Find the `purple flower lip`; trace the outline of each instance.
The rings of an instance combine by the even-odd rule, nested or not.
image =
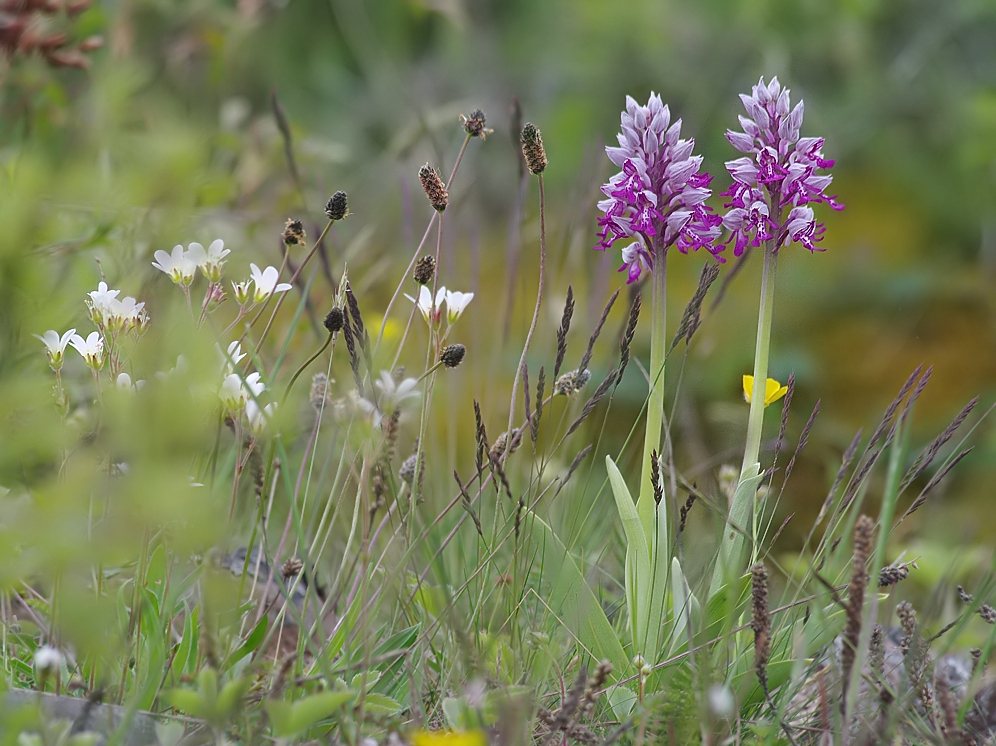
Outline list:
[[[621,131],[617,136],[619,146],[605,148],[610,161],[622,170],[600,188],[606,198],[597,203],[604,215],[597,220],[599,228],[597,250],[609,249],[617,240],[627,239],[631,242],[622,250],[623,264],[618,271],[627,271],[627,283],[637,282],[643,270],[652,270],[655,255],[661,254],[673,245],[683,253],[704,248],[717,257],[724,247],[713,244],[720,234],[721,218],[704,204],[711,194],[709,174],[701,172],[702,157],[693,155],[694,139],[680,139],[681,119],[671,122],[670,111],[657,94],[652,93],[645,107],[627,95],[626,108],[621,117]]]
[[[838,211],[845,206],[824,192],[832,181],[832,175],[816,173],[817,169],[828,170],[835,161],[824,158],[822,152],[824,138],[800,136],[805,104],[801,101],[790,109],[789,89],[782,88],[776,76],[766,85],[762,77],[749,95],[740,95],[748,115],[738,117],[743,132],[727,131],[727,139],[737,150],[750,156],[729,161],[724,165],[735,181],[722,195],[731,199],[725,205],[728,210],[721,223],[731,233],[725,243],[734,242],[734,256],[740,256],[748,245],[756,246],[775,238],[775,251],[791,242],[799,243],[811,251],[822,250],[816,244],[822,239],[824,224],[816,222],[810,204],[824,203]],[[770,214],[773,209],[780,214],[788,209],[779,226]]]

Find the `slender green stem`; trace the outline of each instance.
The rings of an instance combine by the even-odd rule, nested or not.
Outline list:
[[[659,548],[651,545],[656,534],[656,506],[651,476],[652,455],[655,450],[659,451],[663,427],[664,397],[664,370],[667,347],[666,332],[666,251],[658,249],[654,259],[652,276],[650,388],[648,403],[640,488],[637,509],[653,558]]]
[[[770,240],[765,248],[763,271],[761,283],[761,296],[756,343],[753,386],[751,398],[746,445],[741,473],[741,479],[758,463],[763,421],[773,305],[777,256]]]

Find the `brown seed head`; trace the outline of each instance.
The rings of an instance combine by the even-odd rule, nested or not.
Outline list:
[[[326,374],[319,372],[314,375],[312,379],[312,383],[309,395],[309,402],[316,412],[320,413],[325,409],[331,407],[331,401],[329,389],[329,382]]]
[[[766,666],[770,653],[770,643],[771,623],[768,602],[768,575],[766,567],[760,562],[751,567],[752,583],[752,627],[754,631],[755,645],[755,671],[763,690],[767,693],[767,675]]]
[[[569,397],[579,392],[590,380],[591,376],[590,371],[586,370],[575,370],[563,374],[558,378],[554,386],[554,394],[567,396]]]
[[[297,245],[306,246],[306,233],[303,224],[300,220],[291,218],[287,220],[281,237],[284,243],[288,245]]]
[[[325,212],[328,218],[333,221],[342,220],[349,215],[347,195],[345,191],[340,190],[334,193],[326,205]]]
[[[332,334],[339,332],[343,328],[344,320],[344,315],[342,307],[333,307],[327,315],[324,321],[325,328]]]
[[[441,213],[445,210],[448,204],[448,193],[437,171],[427,163],[420,168],[418,175],[424,191],[430,203],[435,210]]]
[[[444,348],[441,353],[439,359],[446,368],[454,368],[460,365],[466,354],[466,349],[464,345],[460,344],[451,344]]]
[[[486,129],[485,124],[485,114],[481,109],[477,109],[468,116],[461,115],[461,121],[467,134],[473,137],[479,137],[483,140],[488,134],[492,134],[494,130]]]
[[[423,286],[427,285],[432,281],[435,270],[435,258],[431,255],[423,255],[416,263],[413,275],[413,278],[416,283]]]
[[[290,558],[282,565],[281,572],[284,580],[288,580],[298,575],[303,568],[303,562],[298,558]]]
[[[532,123],[526,123],[521,131],[520,142],[527,167],[532,174],[537,175],[544,171],[548,163],[540,132]]]

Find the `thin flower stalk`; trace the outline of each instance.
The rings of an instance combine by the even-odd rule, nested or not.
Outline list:
[[[429,236],[434,222],[438,218],[443,214],[433,210],[425,232],[414,252],[411,260],[384,312],[380,329],[374,346],[374,351],[378,349],[385,332],[387,320],[394,305],[402,291],[405,282],[412,272],[424,245]],[[464,140],[449,177],[446,182],[445,187],[447,191],[451,191],[453,182],[469,143],[474,136],[468,132]],[[436,268],[440,267],[436,256]]]
[[[739,117],[743,132],[727,131],[727,139],[737,150],[750,156],[727,162],[726,166],[734,182],[723,195],[730,198],[722,223],[729,233],[726,243],[734,243],[734,256],[741,256],[748,246],[763,247],[764,254],[753,377],[754,383],[748,420],[747,438],[739,482],[730,514],[730,523],[735,527],[750,526],[751,562],[755,562],[758,555],[757,521],[762,504],[755,496],[760,467],[759,456],[762,432],[778,252],[783,247],[795,242],[815,253],[825,227],[814,219],[811,203],[825,203],[837,210],[844,207],[824,191],[832,181],[831,176],[815,172],[829,169],[834,163],[822,156],[823,138],[800,137],[804,107],[802,101],[791,109],[788,89],[782,87],[776,77],[766,84],[762,77],[749,95],[740,95],[748,115]],[[713,592],[722,578],[718,575],[739,566],[743,535],[739,530],[724,531],[720,561],[713,582]]]
[[[540,243],[539,274],[537,296],[533,315],[513,381],[507,432],[512,432],[520,375],[525,366],[527,353],[536,327],[542,303],[545,280],[546,250],[545,217],[545,196],[543,174],[546,165],[546,159],[539,133],[533,125],[527,124],[523,130],[521,141],[524,154],[536,152],[532,157],[534,161],[539,158],[542,164],[542,169],[536,164],[530,166],[530,171],[536,174],[538,182],[540,222]],[[505,455],[509,454],[513,438],[509,437],[506,441]]]

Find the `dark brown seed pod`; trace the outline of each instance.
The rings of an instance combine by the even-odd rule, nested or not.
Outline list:
[[[521,131],[520,142],[527,167],[532,174],[537,175],[543,172],[548,165],[548,161],[543,144],[540,131],[531,123],[526,123]]]

